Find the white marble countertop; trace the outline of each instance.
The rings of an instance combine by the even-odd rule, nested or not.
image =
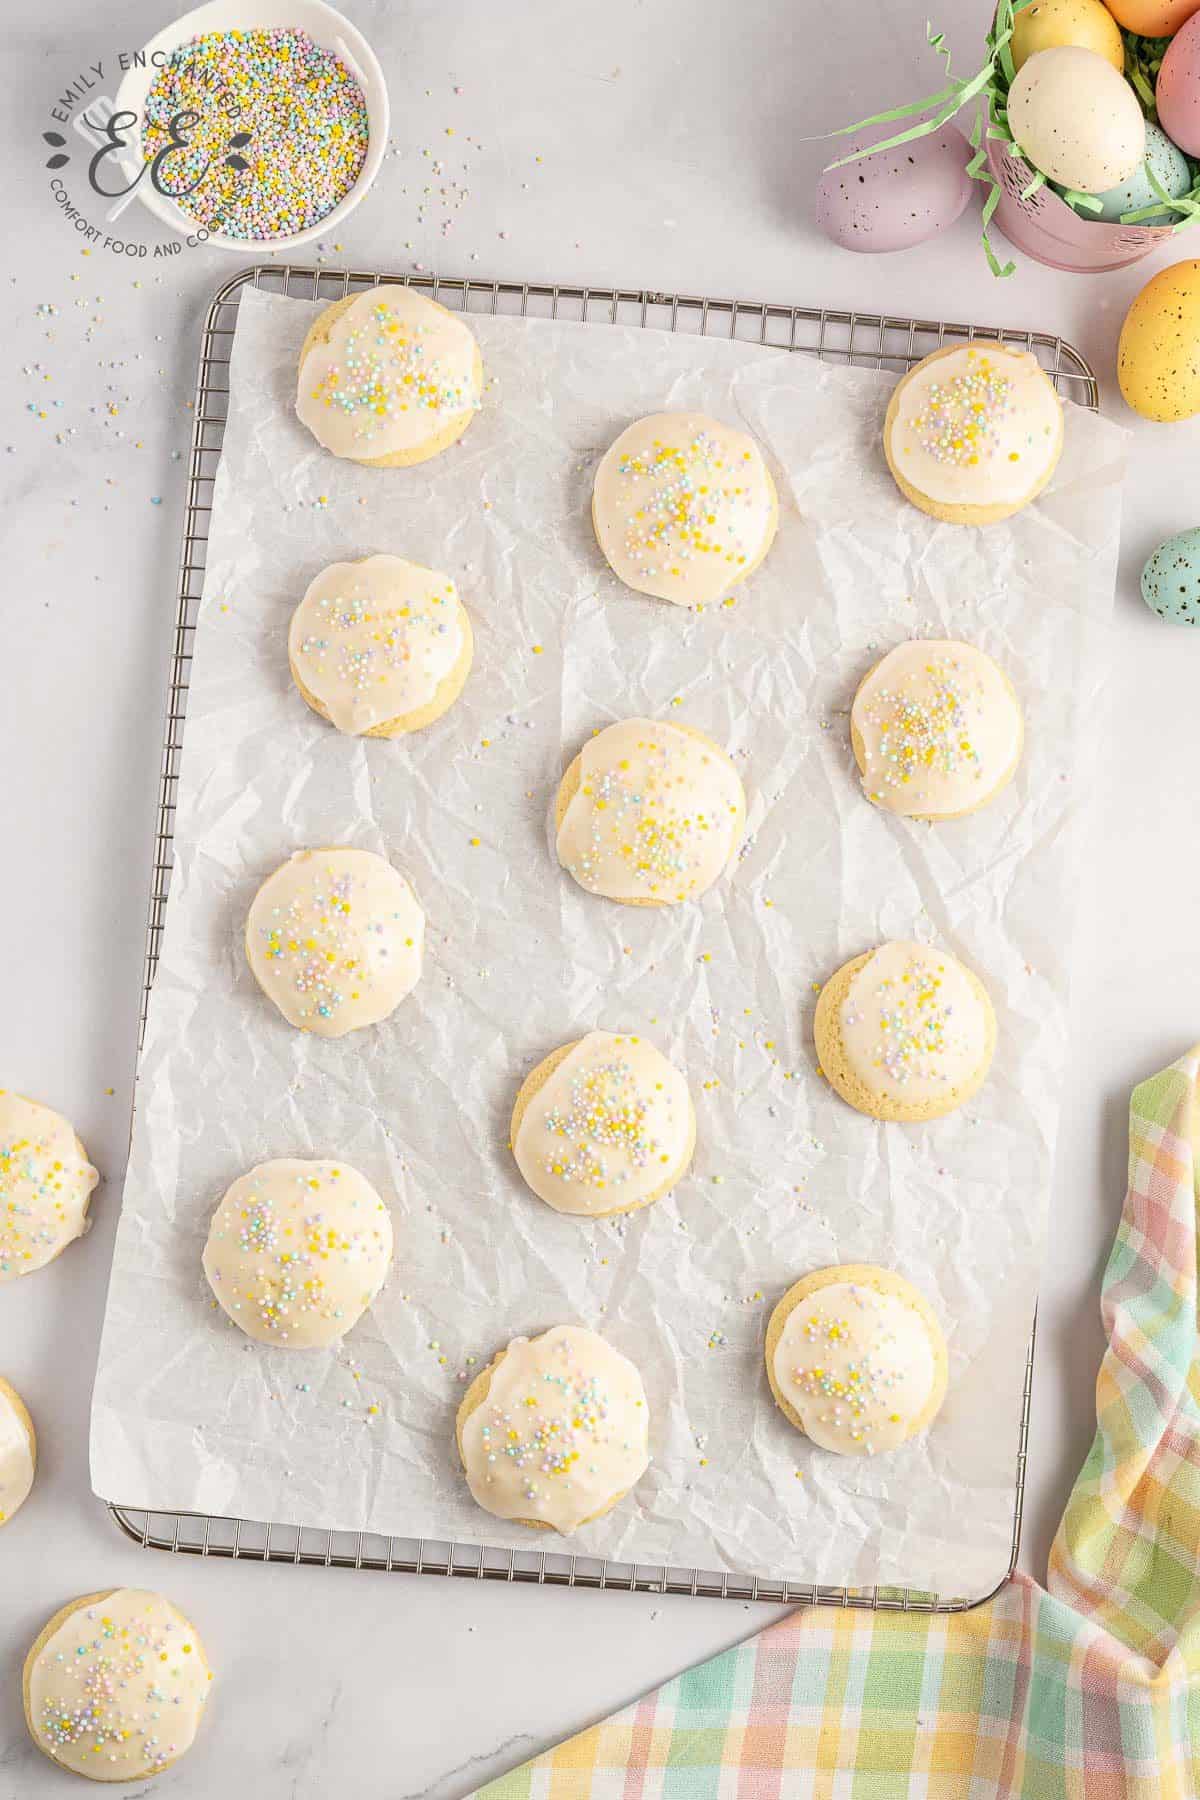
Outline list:
[[[80,70],[143,42],[175,9],[157,0],[100,9],[77,0],[48,0],[8,26],[11,103],[2,115],[8,204],[3,386],[5,577],[0,613],[0,962],[0,1080],[43,1098],[73,1118],[104,1175],[88,1240],[0,1298],[0,1367],[34,1409],[43,1453],[35,1496],[0,1540],[0,1800],[77,1792],[26,1740],[18,1682],[26,1646],[62,1600],[101,1585],[162,1585],[199,1624],[221,1677],[201,1741],[160,1786],[181,1800],[223,1791],[282,1798],[456,1796],[770,1620],[770,1607],[162,1559],[122,1541],[88,1488],[87,1415],[128,1127],[161,725],[198,328],[209,294],[239,261],[202,248],[137,262],[83,246],[52,201],[41,139],[53,100]],[[857,258],[829,246],[810,224],[813,175],[829,154],[811,134],[939,85],[941,67],[924,47],[925,0],[862,0],[850,30],[831,32],[818,0],[620,0],[569,8],[546,1],[345,0],[383,60],[392,95],[394,144],[375,191],[325,250],[331,263],[613,283],[1047,328],[1073,339],[1097,366],[1107,409],[1134,430],[1109,710],[1081,897],[1074,1047],[1042,1300],[1022,1565],[1040,1575],[1060,1508],[1093,1432],[1092,1387],[1101,1344],[1096,1283],[1122,1199],[1128,1088],[1200,1036],[1200,966],[1193,951],[1200,844],[1195,828],[1200,639],[1154,621],[1136,595],[1139,566],[1160,536],[1197,523],[1200,423],[1152,427],[1126,414],[1114,385],[1115,336],[1126,304],[1154,266],[1085,279],[1027,266],[1007,284],[990,278],[966,220],[947,239],[889,259]],[[965,72],[984,28],[987,0],[944,9]],[[470,189],[459,205],[437,193],[452,179]],[[139,218],[141,241],[172,241]]]

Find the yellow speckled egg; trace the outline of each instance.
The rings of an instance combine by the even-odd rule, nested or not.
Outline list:
[[[1124,47],[1116,20],[1101,0],[1035,0],[1015,16],[1010,52],[1018,72],[1030,56],[1047,49],[1072,46],[1089,50],[1102,57],[1121,73],[1124,67]]]
[[[1089,49],[1067,46],[1042,50],[1030,56],[1009,87],[1007,117],[1015,141],[1030,163],[1053,181],[1090,193],[1102,193],[1126,179],[1142,163],[1145,152],[1145,120],[1134,91],[1110,63]]]
[[[1123,397],[1134,410],[1152,420],[1174,422],[1200,414],[1200,260],[1187,260],[1174,264],[1154,276],[1134,299],[1123,325],[1118,346],[1118,378]]]
[[[1200,7],[1200,0],[1106,0],[1107,7],[1118,24],[1132,32],[1151,37],[1172,36]]]

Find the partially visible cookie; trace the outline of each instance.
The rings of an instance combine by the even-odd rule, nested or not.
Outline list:
[[[97,1170],[90,1164],[85,1147],[67,1120],[50,1108],[8,1090],[0,1089],[0,1284],[40,1270],[89,1229],[89,1199],[100,1178]]]
[[[29,1495],[35,1477],[37,1454],[36,1435],[32,1419],[20,1396],[10,1384],[0,1376],[0,1528],[10,1521]]]

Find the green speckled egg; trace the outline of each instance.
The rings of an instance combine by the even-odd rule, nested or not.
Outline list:
[[[1186,157],[1158,126],[1148,121],[1146,125],[1145,161],[1123,182],[1096,197],[1102,204],[1102,219],[1109,221],[1119,221],[1123,214],[1154,205],[1158,198],[1150,179],[1151,174],[1162,189],[1174,199],[1187,191],[1191,184],[1191,172]],[[1146,225],[1169,224],[1176,215],[1161,210],[1156,216],[1138,222]]]
[[[1171,536],[1157,547],[1144,567],[1141,580],[1142,593],[1147,606],[1161,618],[1172,624],[1200,626],[1200,526]]]

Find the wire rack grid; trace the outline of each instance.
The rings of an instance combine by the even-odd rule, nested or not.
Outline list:
[[[141,1050],[167,907],[174,856],[174,821],[194,637],[204,578],[209,521],[228,405],[230,360],[240,298],[248,288],[328,303],[385,282],[406,284],[457,311],[623,324],[757,343],[839,364],[903,373],[938,348],[959,342],[990,341],[1033,352],[1062,397],[1097,411],[1099,399],[1096,376],[1082,355],[1063,339],[1045,332],[620,288],[454,278],[267,264],[241,271],[217,289],[203,326],[187,481],[174,637],[170,663],[138,1041]],[[893,1611],[960,1612],[984,1603],[1012,1575],[1019,1554],[1036,1325],[1026,1357],[1014,1479],[1011,1557],[1003,1580],[988,1595],[948,1597],[904,1587],[842,1588],[740,1574],[614,1562],[564,1552],[502,1549],[264,1522],[106,1503],[116,1525],[141,1548],[226,1560],[354,1569],[593,1589]]]

